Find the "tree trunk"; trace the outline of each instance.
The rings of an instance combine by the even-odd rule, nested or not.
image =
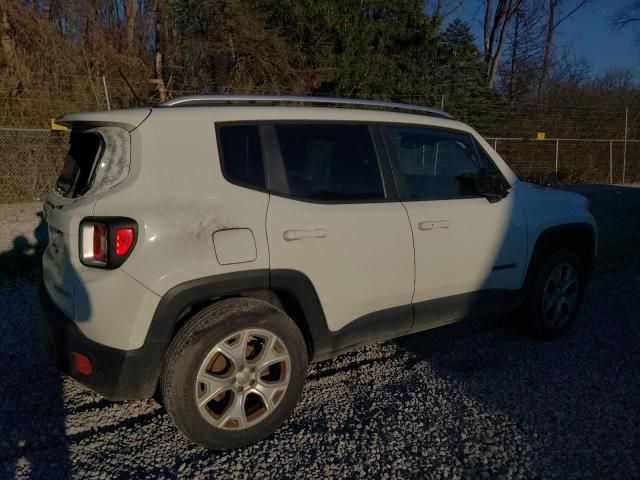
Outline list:
[[[15,71],[16,65],[16,52],[12,34],[12,30],[5,2],[0,0],[1,19],[0,32],[0,41],[5,58],[10,71]]]
[[[492,0],[486,0],[486,9],[484,19],[484,30],[483,28],[484,36],[483,38],[484,42],[484,51],[485,63],[489,63],[490,60],[492,47],[489,43],[490,39],[491,21],[491,16],[493,9],[493,5]]]
[[[42,15],[45,20],[50,21],[51,19],[51,0],[44,0],[43,5],[42,11]]]
[[[138,0],[129,0],[125,3],[126,23],[126,29],[127,47],[129,51],[132,51],[134,47],[135,33],[135,29],[138,10]]]
[[[558,5],[561,0],[549,0],[549,4],[548,19],[544,50],[543,62],[537,89],[537,101],[540,101],[543,88],[548,76],[550,68],[554,35],[556,28],[556,17]]]
[[[492,0],[486,0],[486,8],[484,20],[484,58],[487,68],[487,84],[489,88],[493,87],[495,83],[497,75],[497,71],[504,48],[505,42],[514,13],[519,7],[523,0],[498,0],[495,13],[493,13],[493,4]]]
[[[515,93],[515,85],[517,81],[518,69],[518,55],[520,27],[520,10],[518,9],[515,16],[513,37],[513,41],[511,47],[511,63],[509,87],[509,99],[511,104],[513,104]]]
[[[157,86],[156,87],[161,101],[167,100],[167,89],[163,77],[163,72],[164,68],[163,59],[164,58],[163,51],[167,42],[166,40],[163,17],[160,5],[161,5],[161,0],[156,0],[154,3],[155,30],[154,34],[155,38],[155,44],[154,67],[156,78],[150,81]]]
[[[161,52],[157,49],[155,56],[155,63],[156,77],[153,81],[156,85],[158,92],[160,100],[163,102],[167,100],[167,93],[165,84],[162,75],[163,61]]]

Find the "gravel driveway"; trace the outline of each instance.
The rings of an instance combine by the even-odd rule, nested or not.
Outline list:
[[[522,337],[505,322],[457,325],[367,347],[311,367],[302,400],[291,418],[270,439],[241,450],[214,454],[188,442],[179,434],[162,408],[153,401],[110,403],[51,370],[39,348],[36,324],[35,285],[39,241],[43,242],[37,204],[0,205],[0,478],[92,478],[167,477],[238,478],[271,477],[488,478],[640,478],[640,254],[640,188],[592,186],[574,188],[590,197],[601,228],[601,261],[576,328],[566,337],[547,344]]]

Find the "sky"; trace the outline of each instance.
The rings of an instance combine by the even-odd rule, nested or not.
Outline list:
[[[635,43],[635,32],[630,29],[619,32],[612,31],[609,24],[612,14],[619,6],[624,4],[623,0],[594,0],[561,25],[558,31],[556,43],[557,47],[571,49],[577,57],[583,57],[592,68],[592,74],[597,75],[611,68],[630,66],[638,71],[640,63],[640,45]],[[456,15],[471,23],[478,42],[482,42],[482,14],[478,8],[479,0],[467,0]]]

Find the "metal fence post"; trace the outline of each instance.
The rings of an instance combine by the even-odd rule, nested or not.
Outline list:
[[[609,142],[610,146],[610,152],[609,158],[610,156],[609,175],[609,183],[613,185],[612,174],[613,154],[613,142],[611,141]]]
[[[626,165],[627,149],[628,127],[628,107],[625,107],[625,127],[624,136],[623,159],[622,182],[623,185],[625,182]]]
[[[103,74],[102,79],[102,80],[104,91],[107,106],[107,110],[111,110],[109,95],[107,85],[105,76]]]

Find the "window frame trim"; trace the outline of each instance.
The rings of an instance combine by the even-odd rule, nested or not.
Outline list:
[[[401,173],[398,167],[399,160],[397,156],[397,152],[392,147],[389,128],[395,127],[414,128],[440,131],[458,134],[467,137],[473,149],[479,157],[478,150],[481,148],[479,143],[471,133],[466,131],[453,128],[436,126],[432,125],[404,123],[388,123],[380,122],[379,126],[381,134],[394,180],[396,184],[398,199],[402,202],[425,202],[436,201],[459,200],[482,198],[487,198],[480,194],[472,195],[460,195],[453,197],[409,198],[403,198],[403,193],[396,179],[396,175]],[[485,151],[485,157],[491,164],[502,178],[506,185],[509,185],[501,171],[490,156]]]

